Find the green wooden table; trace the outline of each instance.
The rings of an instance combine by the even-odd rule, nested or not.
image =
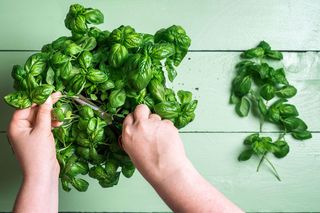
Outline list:
[[[105,23],[100,28],[113,29],[122,24],[134,26],[139,31],[152,33],[161,28],[176,24],[183,25],[192,39],[191,49],[178,71],[178,76],[173,88],[191,90],[199,100],[199,104],[195,121],[180,132],[189,157],[201,174],[228,197],[245,210],[251,212],[289,212],[320,211],[320,54],[320,0],[249,0],[245,1],[229,0],[201,0],[197,1],[185,0],[101,0],[83,1],[0,0],[0,97],[12,90],[11,69],[13,64],[23,64],[29,55],[37,51],[45,44],[64,34],[68,35],[63,23],[64,18],[70,4],[77,2],[88,7],[99,8],[105,15]],[[239,51],[255,46],[261,40],[266,40],[276,49],[284,51],[283,66],[287,67],[287,74],[290,82],[298,87],[298,95],[291,100],[299,109],[302,117],[309,125],[314,137],[306,142],[299,142],[289,137],[291,149],[290,154],[283,160],[272,159],[282,178],[282,182],[277,182],[268,167],[264,166],[259,173],[254,172],[259,159],[240,164],[236,158],[242,147],[241,141],[248,133],[258,131],[257,121],[252,117],[241,119],[235,113],[233,107],[228,104],[230,82],[234,75],[234,65],[239,59]],[[118,186],[108,189],[103,189],[94,181],[90,181],[89,191],[82,193],[73,190],[67,193],[60,190],[60,211],[113,212],[166,212],[170,210],[138,172],[130,179],[121,178]],[[1,118],[0,127],[0,211],[10,211],[21,180],[21,173],[6,139],[6,129],[12,110],[1,101],[0,106]],[[263,130],[272,137],[278,130],[271,125],[266,125]]]

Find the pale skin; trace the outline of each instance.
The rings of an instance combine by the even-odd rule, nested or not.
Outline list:
[[[122,142],[123,148],[128,154],[139,171],[144,177],[154,188],[161,197],[174,212],[228,212],[236,213],[242,211],[206,181],[196,170],[186,156],[183,145],[177,130],[173,125],[171,121],[163,120],[156,114],[152,114],[147,106],[143,105],[138,105],[134,112],[128,115],[124,121],[122,136]],[[23,180],[14,208],[14,212],[32,213],[49,212],[58,212],[58,178],[60,169],[55,154],[55,146],[51,128],[59,126],[60,122],[52,121],[51,116],[52,105],[57,101],[60,95],[59,93],[55,93],[43,104],[39,106],[35,105],[27,109],[15,111],[9,126],[8,133],[10,143],[19,162],[23,173]]]
[[[54,93],[45,103],[39,106],[35,105],[29,108],[21,110],[16,110],[13,115],[8,130],[8,138],[23,172],[23,180],[14,208],[14,212],[20,213],[21,212],[47,212],[49,213],[58,212],[58,180],[60,168],[55,155],[55,145],[53,136],[50,128],[60,125],[60,123],[51,120],[51,114],[52,106],[58,99],[61,93]]]

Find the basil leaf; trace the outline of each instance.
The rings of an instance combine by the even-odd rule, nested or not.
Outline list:
[[[272,99],[275,95],[275,93],[276,91],[274,86],[270,84],[266,84],[262,86],[260,90],[260,94],[264,99],[268,101]]]
[[[292,135],[295,139],[300,140],[304,140],[312,138],[312,135],[310,131],[304,130],[298,130],[294,132],[292,132]]]
[[[284,104],[280,106],[279,109],[281,116],[281,117],[285,118],[290,117],[294,117],[299,116],[299,114],[295,106],[290,104]]]
[[[32,103],[30,99],[26,93],[22,91],[18,91],[9,94],[4,97],[4,101],[9,105],[15,108],[22,109],[30,107]]]
[[[39,105],[44,103],[54,90],[54,86],[46,84],[44,84],[42,85],[37,87],[31,91],[30,97],[33,103],[39,104]]]
[[[242,58],[249,58],[247,59],[256,58],[261,58],[263,57],[265,52],[263,48],[261,47],[258,47],[254,48],[247,50],[243,53],[241,55]]]
[[[296,95],[297,91],[298,90],[294,87],[290,85],[288,85],[281,88],[281,89],[276,92],[276,94],[278,97],[285,98],[290,98]]]
[[[253,150],[252,149],[248,149],[243,151],[242,151],[238,158],[239,161],[245,161],[250,159],[253,154]]]
[[[102,14],[100,10],[89,8],[85,10],[84,15],[85,18],[87,23],[92,24],[99,24],[103,23],[104,19],[104,15]]]
[[[110,93],[109,100],[110,106],[114,108],[117,108],[121,106],[125,103],[126,97],[126,93],[124,89],[117,89],[119,90],[114,90]]]
[[[281,52],[272,50],[268,50],[267,52],[266,50],[266,57],[271,59],[278,60],[282,60],[283,58],[283,56]]]
[[[285,141],[281,140],[278,140],[272,144],[275,146],[275,151],[272,153],[278,158],[282,158],[286,156],[289,152],[289,147],[287,143]]]
[[[242,97],[240,102],[236,104],[236,111],[238,115],[242,117],[246,117],[248,115],[250,108],[250,103],[248,99],[244,97]]]
[[[307,126],[304,121],[299,118],[295,117],[289,117],[285,119],[284,118],[283,123],[285,127],[288,131],[303,131],[307,130],[308,127]]]

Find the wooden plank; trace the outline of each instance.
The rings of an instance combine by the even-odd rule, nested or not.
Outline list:
[[[221,133],[183,133],[182,136],[188,156],[198,170],[205,178],[246,211],[253,212],[320,212],[319,198],[320,184],[320,134],[315,134],[313,139],[304,143],[290,141],[291,151],[285,159],[280,160],[269,157],[277,168],[282,180],[281,182],[277,181],[270,171],[267,166],[263,166],[258,174],[255,170],[259,159],[255,159],[241,163],[236,160],[237,155],[244,148],[241,142],[246,135],[242,133],[233,134]],[[118,186],[108,189],[103,189],[94,181],[90,181],[90,186],[88,192],[80,193],[73,190],[68,193],[60,191],[60,211],[103,212],[111,211],[116,212],[160,212],[169,210],[138,172],[131,179],[121,178]],[[10,211],[21,180],[20,173],[4,134],[0,134],[0,171],[6,171],[1,174],[0,190],[0,211]],[[271,134],[274,138],[276,135]]]
[[[184,89],[192,91],[199,102],[195,121],[186,127],[184,131],[258,131],[258,120],[252,116],[245,118],[239,118],[234,111],[234,106],[228,104],[230,84],[235,72],[233,68],[238,59],[239,53],[189,53],[180,68],[178,76],[173,86],[176,89]],[[320,130],[319,112],[320,104],[320,70],[320,53],[286,53],[283,64],[287,69],[288,80],[299,89],[298,95],[291,100],[298,108],[302,117],[309,125],[311,130],[316,131]],[[10,71],[13,64],[23,64],[26,59],[31,53],[11,52],[6,53],[2,52],[0,55],[0,59],[3,63],[0,69],[0,95],[3,96],[12,90],[12,83]],[[5,112],[3,118],[0,122],[0,131],[5,130],[12,111],[3,101],[0,104],[0,111]],[[268,131],[277,129],[272,125],[265,124],[264,130]]]
[[[234,106],[228,103],[231,80],[235,76],[234,66],[239,60],[239,53],[209,53],[199,52],[195,53],[191,52],[186,57],[186,58],[178,70],[179,74],[173,86],[176,90],[181,89],[191,90],[199,101],[195,121],[188,125],[183,131],[258,131],[259,125],[257,119],[252,116],[245,118],[241,118],[237,116],[234,110]],[[298,88],[298,95],[291,100],[296,105],[302,117],[313,131],[320,131],[320,96],[320,74],[320,53],[309,52],[307,53],[285,53],[283,64],[288,68],[287,75],[290,82]],[[10,73],[13,64],[23,64],[27,57],[32,53],[26,52],[0,52],[0,61],[3,62],[0,68],[0,96],[2,97],[12,90],[12,82]],[[3,118],[0,122],[0,130],[4,131],[9,121],[12,110],[1,100],[0,107],[0,111],[3,112]],[[264,130],[269,131],[277,130],[274,125],[265,124]]]
[[[290,50],[320,50],[320,26],[318,20],[320,20],[320,5],[318,1],[310,0],[262,0],[258,1],[254,0],[241,1],[227,0],[201,0],[196,4],[191,0],[178,0],[174,1],[164,0],[157,1],[137,0],[133,1],[129,0],[89,1],[82,0],[76,1],[66,1],[62,0],[54,1],[31,0],[27,1],[19,0],[1,0],[0,5],[0,24],[2,28],[0,39],[0,49],[18,50],[29,49],[39,50],[43,44],[50,42],[59,36],[69,34],[64,25],[64,19],[70,4],[75,2],[89,7],[98,8],[105,14],[105,23],[100,28],[111,30],[123,24],[134,26],[138,31],[152,33],[163,27],[167,27],[176,24],[183,25],[193,40],[191,49],[198,50],[243,50],[251,47],[263,39],[269,41],[275,49]]]

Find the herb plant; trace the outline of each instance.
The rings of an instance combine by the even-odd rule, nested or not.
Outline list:
[[[239,162],[249,160],[254,154],[261,159],[256,170],[258,171],[264,160],[270,165],[276,177],[280,182],[280,178],[275,168],[267,157],[270,152],[277,158],[284,158],[289,152],[289,146],[285,138],[286,135],[290,133],[296,140],[305,140],[311,138],[312,135],[304,121],[298,117],[299,115],[297,108],[293,105],[288,103],[288,100],[297,94],[297,89],[289,83],[286,77],[284,68],[276,69],[270,65],[272,61],[279,61],[283,59],[282,53],[271,49],[270,45],[265,41],[261,41],[257,47],[244,51],[241,55],[241,61],[236,66],[236,76],[232,83],[230,102],[235,105],[235,110],[239,116],[244,117],[251,111],[260,119],[260,132],[249,135],[244,141],[245,149],[238,157]],[[274,141],[269,137],[261,136],[263,126],[264,122],[269,122],[275,124],[281,131],[278,138]]]
[[[17,65],[13,66],[12,75],[16,91],[4,97],[5,102],[11,106],[20,109],[30,107],[32,103],[42,104],[53,91],[60,91],[64,96],[54,105],[53,114],[56,120],[62,121],[63,125],[53,130],[56,145],[57,157],[61,168],[60,177],[64,191],[70,191],[72,186],[79,191],[86,191],[89,183],[78,176],[87,174],[92,178],[97,179],[101,187],[111,187],[117,184],[121,173],[128,178],[133,175],[135,168],[127,154],[118,146],[118,139],[122,131],[122,123],[125,116],[132,111],[139,104],[145,104],[154,112],[158,114],[164,119],[170,119],[177,128],[182,128],[194,119],[197,100],[192,100],[192,93],[187,91],[178,91],[177,95],[172,89],[166,87],[166,78],[173,82],[177,74],[176,70],[188,51],[191,41],[183,28],[175,25],[168,28],[157,31],[154,35],[136,32],[131,26],[121,26],[110,32],[106,30],[101,30],[91,24],[95,25],[103,23],[104,16],[98,9],[86,8],[78,4],[73,4],[70,8],[65,20],[65,25],[71,32],[71,36],[62,36],[51,43],[43,46],[41,51],[30,56],[23,66]]]

